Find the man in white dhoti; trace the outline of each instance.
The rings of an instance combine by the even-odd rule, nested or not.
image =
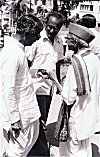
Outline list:
[[[34,32],[38,26],[38,22],[39,22],[37,18],[31,15],[24,15],[18,19],[17,25],[17,29],[16,34],[9,38],[2,51],[0,54],[0,73],[2,81],[2,86],[1,84],[2,90],[1,92],[4,103],[3,101],[2,105],[2,112],[4,108],[5,108],[4,115],[2,114],[3,117],[6,113],[6,116],[3,122],[6,122],[6,126],[3,128],[7,131],[8,129],[10,133],[9,143],[8,144],[8,148],[6,148],[6,152],[9,157],[22,157],[20,156],[26,157],[28,153],[34,144],[37,140],[39,132],[39,123],[40,113],[35,93],[34,92],[33,82],[31,76],[29,72],[26,55],[25,56],[24,50],[24,46],[28,46],[32,44],[34,40]],[[8,113],[5,112],[6,110]],[[6,119],[7,116],[8,119]],[[23,137],[22,135],[23,132]]]

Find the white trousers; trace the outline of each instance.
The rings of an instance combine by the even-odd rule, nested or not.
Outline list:
[[[3,153],[4,155],[7,151],[8,147],[8,135],[6,131],[2,129],[5,128],[5,126],[10,122],[8,121],[0,121],[0,157],[3,157]],[[0,118],[1,118],[1,117],[0,116]]]
[[[70,136],[68,140],[66,141],[68,142],[60,142],[59,145],[59,156],[62,157],[92,157],[92,149],[91,145],[90,138],[88,138],[84,140],[78,141],[76,132],[75,127],[75,126],[74,122],[69,122],[70,134]]]
[[[29,152],[35,143],[38,137],[39,133],[39,120],[35,121],[34,122],[29,124],[28,127],[23,130],[24,135],[25,135],[28,140],[28,142],[25,148],[24,150],[15,140],[10,139],[9,144],[9,148],[7,153],[8,155],[8,157],[26,157]]]

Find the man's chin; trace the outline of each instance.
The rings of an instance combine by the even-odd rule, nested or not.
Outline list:
[[[55,35],[48,35],[48,38],[52,40],[53,39],[55,38]]]

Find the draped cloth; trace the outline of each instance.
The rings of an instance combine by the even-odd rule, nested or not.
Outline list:
[[[63,101],[60,108],[57,121],[55,128],[54,136],[57,141],[62,142],[66,142],[69,136],[68,120],[68,108],[66,103],[64,102],[66,101]]]
[[[84,60],[84,56],[87,55],[88,55],[89,51],[88,49],[86,52],[81,55],[78,54],[74,55],[73,56],[71,60],[75,75],[77,86],[77,95],[80,96],[87,94],[89,94],[91,90],[89,78],[88,72],[86,64]]]

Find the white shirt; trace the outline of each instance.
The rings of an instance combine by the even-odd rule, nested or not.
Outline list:
[[[91,53],[90,54],[84,57],[85,63],[86,63],[89,75],[90,84],[91,88],[91,91],[89,95],[82,96],[78,96],[77,93],[77,86],[74,71],[72,65],[69,66],[67,74],[65,80],[62,93],[61,94],[65,101],[66,101],[67,105],[71,105],[76,99],[76,101],[71,111],[71,117],[74,121],[75,123],[75,127],[77,134],[78,141],[79,140],[85,139],[87,138],[94,134],[96,130],[96,124],[98,123],[99,117],[99,104],[100,86],[100,62],[98,58],[98,57]]]
[[[36,98],[36,96],[34,93],[34,91],[32,79],[30,75],[27,63],[27,60],[24,51],[23,52],[24,48],[23,45],[13,38],[9,37],[9,40],[5,45],[0,55],[1,63],[1,69],[3,85],[2,87],[3,95],[4,100],[9,114],[10,122],[13,123],[21,119],[22,121],[23,127],[25,127],[30,123],[40,118],[40,113]]]
[[[88,28],[94,33],[95,37],[90,43],[90,47],[92,52],[98,56],[99,56],[100,59],[100,32],[95,29],[97,28]]]
[[[64,57],[61,55],[63,51],[63,44],[61,38],[60,39],[57,35],[54,40],[54,44],[52,46],[52,44],[48,38],[44,29],[41,33],[41,38],[37,41],[27,50],[26,55],[31,62],[32,60],[32,67],[29,69],[45,69],[49,72],[50,71],[56,71],[56,61],[57,63],[58,59],[62,59]],[[35,85],[41,88],[38,88],[37,93],[38,94],[48,95],[50,94],[50,90],[52,85],[51,81],[49,79],[49,84],[50,82],[51,86],[48,86],[44,81],[40,79],[40,80],[36,78],[34,79],[33,77],[33,82],[37,84]],[[37,85],[41,84],[40,85],[40,86]]]
[[[63,45],[63,39],[62,41],[60,30],[57,36],[56,34],[56,37],[54,38],[54,42],[55,43],[51,44],[54,50],[57,54],[57,61],[63,59],[64,52]],[[51,43],[46,34],[46,33],[45,29],[43,29],[40,34],[41,36],[41,38],[46,39]],[[48,49],[48,48],[47,47],[47,49]]]

